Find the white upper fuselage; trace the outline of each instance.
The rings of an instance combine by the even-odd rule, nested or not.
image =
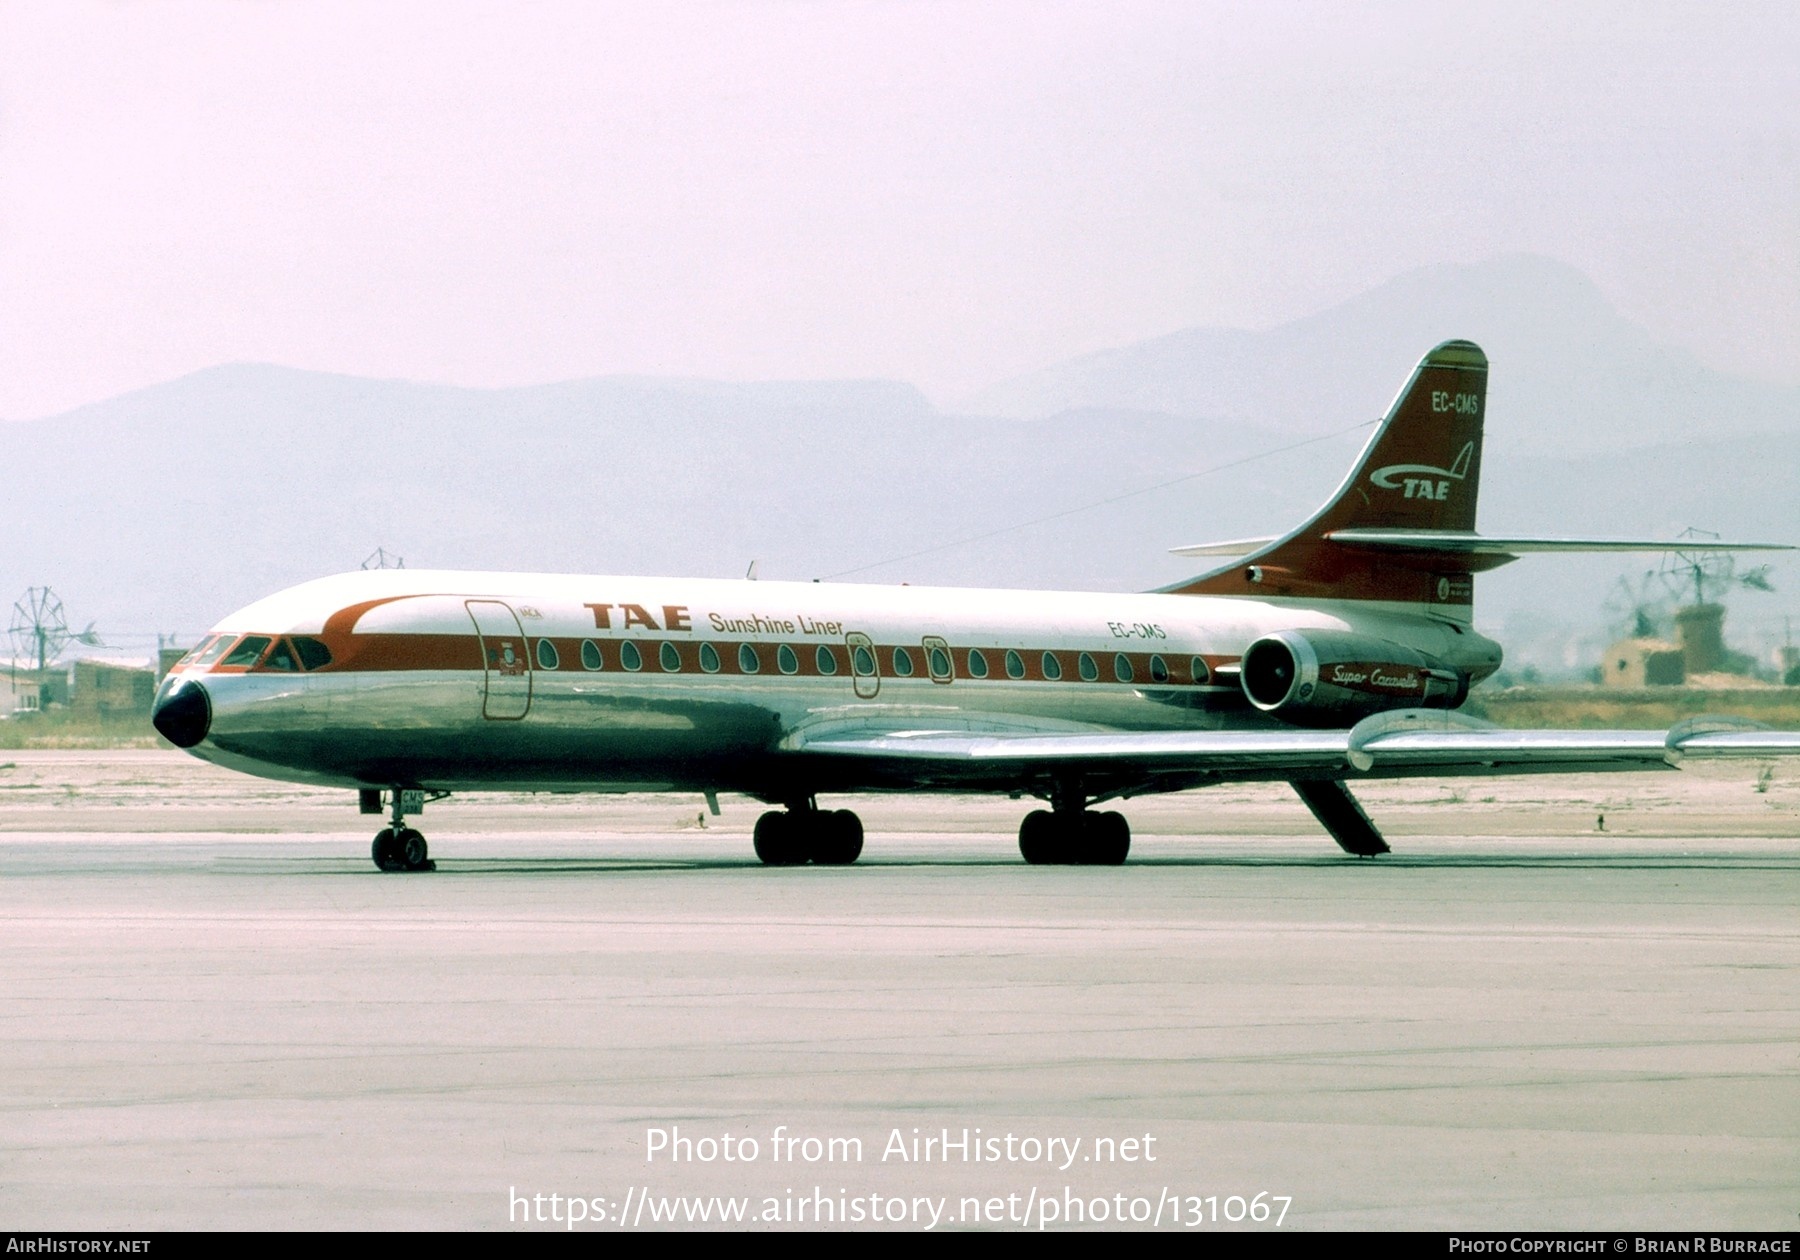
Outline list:
[[[364,604],[391,608],[385,617],[361,616],[355,630],[416,632],[429,625],[468,635],[472,629],[454,616],[446,623],[416,612],[417,601],[448,597],[452,607],[465,600],[498,600],[523,609],[529,635],[614,638],[667,631],[661,611],[680,607],[688,616],[683,638],[818,642],[859,630],[881,641],[916,641],[928,634],[955,636],[958,643],[1001,649],[1031,643],[1106,653],[1159,642],[1173,651],[1235,657],[1258,635],[1287,628],[1347,629],[1376,634],[1445,656],[1462,636],[1452,621],[1370,601],[1217,598],[1144,593],[1104,593],[894,585],[393,569],[344,573],[296,585],[221,618],[211,633],[320,633],[333,615]],[[648,611],[658,624],[625,626],[627,604]],[[611,627],[596,624],[595,605],[611,608]],[[737,626],[757,618],[784,626]]]

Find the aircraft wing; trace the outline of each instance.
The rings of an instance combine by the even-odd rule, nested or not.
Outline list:
[[[1688,759],[1800,757],[1800,732],[1775,732],[1735,719],[1692,719],[1666,731],[1505,730],[1449,711],[1407,710],[1377,715],[1347,730],[1268,729],[1264,730],[1046,733],[969,729],[874,729],[834,724],[794,732],[786,749],[819,758],[855,760],[865,770],[890,767],[897,781],[992,787],[1023,783],[1074,771],[1094,786],[1109,784],[1119,792],[1171,790],[1218,781],[1355,779],[1433,775],[1468,776],[1669,769]]]

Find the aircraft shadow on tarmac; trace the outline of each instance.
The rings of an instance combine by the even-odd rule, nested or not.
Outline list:
[[[1115,868],[1031,867],[1014,858],[865,859],[854,868],[765,867],[752,857],[744,860],[580,857],[444,858],[432,875],[488,878],[694,872],[757,872],[759,878],[849,878],[883,871],[944,869],[1015,869],[1026,878],[1041,878],[1046,871],[1078,871],[1085,879],[1109,872],[1129,878],[1132,870],[1270,868],[1405,872],[1457,870],[1756,871],[1791,874],[1800,869],[1800,852],[1788,859],[1751,855],[1673,853],[1665,857],[1634,852],[1612,856],[1601,854],[1419,854],[1392,854],[1369,860],[1327,853],[1318,857],[1232,855],[1140,858]],[[216,865],[236,873],[316,877],[324,875],[375,877],[382,875],[359,861],[329,857],[289,860],[250,858],[217,859]]]

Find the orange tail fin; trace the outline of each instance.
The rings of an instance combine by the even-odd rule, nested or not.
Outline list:
[[[1350,599],[1424,605],[1444,616],[1467,622],[1472,611],[1472,573],[1496,563],[1487,557],[1430,548],[1374,551],[1330,539],[1334,531],[1368,528],[1470,532],[1475,526],[1488,363],[1482,351],[1469,341],[1448,341],[1425,355],[1334,498],[1302,527],[1224,567],[1165,589],[1173,593]]]

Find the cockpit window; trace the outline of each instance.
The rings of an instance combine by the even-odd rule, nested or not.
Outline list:
[[[176,666],[184,668],[195,664],[199,655],[215,643],[215,636],[208,636],[191,648],[176,662]]]
[[[299,663],[288,640],[284,638],[276,642],[265,663],[265,669],[290,672],[299,672]]]
[[[221,667],[247,667],[255,664],[270,643],[270,637],[253,635],[243,638],[220,663]]]
[[[293,636],[292,643],[303,668],[310,671],[322,668],[330,664],[333,658],[330,650],[322,640],[308,636]]]
[[[194,667],[205,667],[211,665],[221,657],[234,641],[234,636],[222,635],[210,640],[188,664]]]

